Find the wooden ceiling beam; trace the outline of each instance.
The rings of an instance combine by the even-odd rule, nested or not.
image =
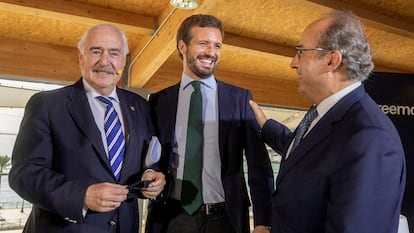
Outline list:
[[[140,30],[144,30],[148,36],[148,42],[143,49],[139,48],[131,53],[133,62],[130,68],[130,76],[129,85],[136,88],[144,86],[153,76],[176,49],[175,44],[175,37],[176,31],[182,20],[192,14],[201,13],[207,13],[216,5],[218,1],[204,1],[198,9],[191,11],[177,10],[168,5],[158,19],[161,24],[159,30],[151,37],[149,32],[154,29],[154,20],[150,17],[133,14],[123,11],[110,9],[103,7],[77,2],[61,0],[48,1],[38,0],[0,0],[0,8],[9,11],[43,17],[69,21],[77,23],[94,25],[103,21],[114,24],[120,24],[124,28],[135,33]],[[76,48],[71,48],[41,43],[37,43],[21,40],[3,38],[0,41],[2,45],[0,59],[1,64],[0,74],[13,76],[51,79],[59,81],[71,81],[79,76],[76,52]],[[225,32],[224,44],[270,54],[291,57],[295,56],[295,48],[283,46],[268,42],[239,36]],[[355,7],[348,7],[350,5],[333,0],[308,0],[313,2],[337,9],[347,7],[362,17],[375,21],[379,25],[397,26],[396,32],[408,29],[408,35],[413,34],[412,26],[400,21],[394,22],[387,17]],[[399,72],[388,68],[375,67],[376,70],[381,70]],[[61,67],[70,67],[69,73],[60,71]],[[21,69],[15,64],[25,64],[25,68]],[[250,73],[243,76],[252,77]],[[73,54],[67,50],[74,50]],[[175,68],[181,71],[180,66]],[[19,53],[16,58],[15,51]],[[70,57],[70,62],[65,58]],[[399,32],[406,35],[407,33]]]
[[[75,81],[80,77],[80,73],[78,64],[77,49],[72,47],[61,46],[44,43],[26,41],[21,39],[0,37],[0,64],[0,76],[7,76],[34,79],[45,81],[46,80],[50,81],[67,83]]]
[[[294,47],[282,46],[277,44],[264,41],[260,40],[243,37],[229,33],[225,33],[224,44],[234,46],[232,49],[242,48],[247,49],[254,51],[262,52],[264,56],[268,53],[274,55],[288,57],[291,59],[296,55],[296,50]],[[388,66],[374,65],[374,71],[385,72],[405,73],[409,73],[408,71],[397,68],[387,67]]]
[[[295,48],[292,47],[282,46],[274,43],[268,42],[261,40],[244,37],[239,36],[231,33],[226,32],[224,38],[223,43],[226,44],[238,47],[240,47],[257,51],[268,53],[275,54],[287,57],[291,57],[295,56],[296,52]]]
[[[262,76],[239,73],[232,71],[228,71],[217,69],[215,75],[218,79],[247,89],[251,91],[254,99],[258,104],[269,105],[279,107],[284,107],[300,109],[308,109],[311,104],[305,97],[299,94],[297,90],[298,86],[296,79],[288,80],[284,78],[272,77],[273,78]]]
[[[149,33],[154,29],[154,19],[150,17],[119,10],[116,10],[84,3],[72,1],[60,0],[47,1],[41,0],[0,0],[0,8],[7,11],[40,17],[55,19],[92,26],[104,22],[110,23],[121,27],[127,32],[132,32],[136,33],[140,32],[144,34]]]
[[[72,47],[61,46],[37,42],[32,42],[20,39],[0,37],[0,63],[0,75],[51,81],[62,82],[71,82],[75,81],[80,77],[78,65],[77,49]],[[166,84],[172,85],[178,81],[181,74],[182,67],[182,63],[171,65],[165,65],[161,64],[162,68],[156,72],[173,79],[167,82],[164,78],[162,86],[145,85],[145,88],[150,88],[152,91],[161,89],[166,87]],[[230,75],[233,71],[224,71],[220,65],[219,70],[227,76],[232,77],[239,76],[246,77],[239,80],[248,80],[248,77],[256,77],[256,74],[240,74]],[[374,71],[391,72],[404,72],[402,71],[389,68],[376,66]],[[155,75],[152,79],[158,79],[160,75]],[[232,83],[237,82],[238,78],[233,78]],[[255,82],[250,82],[251,85],[258,84]],[[269,77],[266,79],[274,79],[274,77]],[[259,47],[256,44],[252,47]],[[286,77],[281,77],[281,79],[286,79]],[[167,69],[162,67],[168,67]]]
[[[392,17],[382,14],[377,13],[363,8],[356,5],[360,3],[350,4],[342,1],[336,0],[308,0],[308,1],[331,8],[337,10],[350,10],[358,16],[366,25],[391,33],[410,38],[414,38],[414,26],[413,22],[408,22],[405,20]]]

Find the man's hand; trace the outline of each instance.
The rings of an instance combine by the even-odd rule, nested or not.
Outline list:
[[[164,187],[166,183],[164,174],[160,172],[150,171],[145,171],[142,177],[142,180],[152,180],[152,181],[147,188],[145,188],[141,189],[141,193],[147,198],[152,199],[154,199],[160,194]]]
[[[259,106],[259,105],[252,100],[249,100],[249,103],[253,111],[257,122],[261,130],[267,119],[267,118],[264,113]]]
[[[268,226],[258,225],[254,228],[253,233],[270,233],[270,229],[272,229]]]
[[[111,211],[119,207],[122,201],[123,201],[127,198],[128,190],[126,185],[122,185],[109,183],[100,183],[94,184],[89,186],[86,192],[84,203],[86,208],[99,212],[104,212]]]

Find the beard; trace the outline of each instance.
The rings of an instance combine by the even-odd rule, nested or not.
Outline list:
[[[217,64],[217,58],[206,55],[201,55],[196,57],[192,57],[187,54],[187,58],[188,56],[189,58],[187,61],[187,65],[190,70],[197,76],[203,79],[206,78],[210,77],[214,72],[216,68]],[[201,59],[204,58],[213,59],[214,63],[214,65],[210,68],[205,68],[199,67],[198,62],[199,59]]]

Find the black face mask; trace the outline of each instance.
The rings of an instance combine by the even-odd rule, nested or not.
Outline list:
[[[142,188],[146,188],[152,181],[153,180],[143,180],[136,182],[128,186],[129,194],[128,192],[127,199],[132,198],[137,198],[141,195],[139,195]]]

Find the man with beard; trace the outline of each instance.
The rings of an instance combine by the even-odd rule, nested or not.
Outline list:
[[[250,200],[243,169],[243,153],[247,161],[248,178],[254,213],[254,233],[269,232],[271,212],[271,194],[273,190],[273,174],[266,148],[260,136],[259,128],[248,102],[251,97],[250,91],[217,80],[213,74],[219,60],[224,33],[221,22],[215,17],[210,15],[193,15],[183,21],[177,33],[177,48],[183,63],[183,73],[179,83],[150,96],[151,114],[157,135],[162,146],[162,153],[159,166],[167,175],[168,188],[164,189],[163,198],[152,201],[149,205],[149,212],[146,228],[146,233],[175,232],[188,233],[250,233],[249,224],[249,212]]]
[[[128,43],[123,31],[111,25],[98,25],[86,31],[78,44],[79,65],[82,78],[74,84],[57,90],[38,93],[29,100],[12,155],[12,166],[9,176],[9,184],[19,195],[33,204],[33,208],[23,232],[38,233],[125,233],[138,232],[138,212],[137,197],[155,198],[161,191],[165,183],[164,174],[152,170],[144,170],[142,163],[149,142],[154,134],[147,103],[144,99],[136,94],[116,87],[126,62],[128,51]],[[148,187],[132,196],[129,192],[128,185],[141,179],[153,181]],[[108,123],[112,123],[112,127],[107,127]]]

